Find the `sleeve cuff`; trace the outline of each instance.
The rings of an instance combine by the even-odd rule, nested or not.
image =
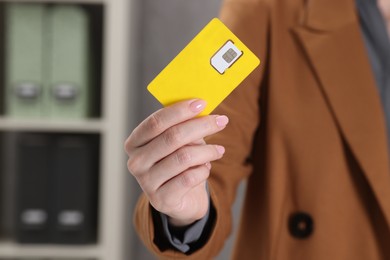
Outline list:
[[[209,198],[209,207],[207,212],[205,216],[201,219],[188,226],[178,228],[170,225],[168,221],[168,216],[153,209],[157,215],[159,215],[161,223],[161,235],[164,236],[165,243],[164,244],[183,253],[187,254],[201,247],[206,242],[209,235],[211,233],[213,220],[215,215],[211,204],[210,193],[209,195],[208,185],[206,185]]]

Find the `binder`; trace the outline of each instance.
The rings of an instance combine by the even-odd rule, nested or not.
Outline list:
[[[5,15],[4,4],[3,4],[1,5],[0,6],[0,17],[2,17],[2,19],[0,19],[0,66],[0,91],[1,95],[0,100],[0,114],[3,115],[5,114],[5,92],[6,94],[5,87],[5,79],[4,75],[5,55]]]
[[[15,216],[14,216],[16,200],[15,185],[16,171],[15,171],[17,152],[17,143],[18,133],[4,132],[0,134],[0,178],[2,182],[0,185],[0,206],[1,210],[0,215],[3,219],[0,219],[0,237],[8,238],[13,236],[14,232],[13,228],[15,225]]]
[[[45,8],[43,4],[9,3],[6,5],[5,36],[6,34],[5,52],[5,83],[6,87],[5,114],[17,117],[37,117],[41,116],[43,107],[42,102],[44,102],[42,97],[43,93],[44,69],[45,52],[47,52],[44,36],[45,26]]]
[[[20,243],[47,244],[83,244],[96,242],[97,232],[98,172],[99,141],[97,136],[50,134],[21,134],[17,137],[16,178],[16,199],[14,228],[15,240]]]
[[[90,243],[96,241],[97,211],[97,194],[98,166],[97,153],[98,149],[96,139],[85,136],[61,136],[56,140],[53,164],[53,172],[55,175],[54,192],[53,196],[55,200],[53,204],[53,214],[55,221],[53,228],[53,238],[52,242],[60,244],[81,244]]]
[[[89,36],[89,21],[87,12],[83,7],[74,5],[56,5],[51,8],[49,13],[50,35],[51,43],[50,52],[49,67],[51,67],[48,84],[48,109],[50,117],[63,118],[84,118],[90,115],[90,93],[89,53],[88,42]]]
[[[6,184],[5,186],[7,175],[7,171],[5,165],[5,146],[4,142],[3,135],[4,134],[0,133],[0,240],[5,235],[6,225],[5,227],[6,217],[6,207],[5,202],[6,202],[5,197],[6,195],[5,190]]]
[[[15,236],[17,242],[24,243],[44,243],[49,242],[50,234],[50,193],[49,189],[50,177],[50,148],[49,139],[43,135],[23,134],[18,139],[17,155],[16,198],[16,206],[15,223],[16,221]]]

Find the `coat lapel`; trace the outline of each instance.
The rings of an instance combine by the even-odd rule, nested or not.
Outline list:
[[[309,0],[308,4],[302,15],[301,25],[297,26],[293,30],[305,51],[335,117],[339,128],[351,150],[361,167],[377,199],[390,227],[390,181],[389,160],[385,121],[380,99],[377,90],[364,44],[361,34],[353,0]]]

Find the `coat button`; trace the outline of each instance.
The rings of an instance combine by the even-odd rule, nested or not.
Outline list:
[[[294,237],[298,239],[303,239],[307,238],[313,233],[313,229],[314,229],[312,217],[308,214],[304,212],[296,212],[289,217],[289,223],[288,223],[290,234]]]

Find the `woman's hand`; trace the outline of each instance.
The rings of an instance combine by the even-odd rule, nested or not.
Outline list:
[[[169,216],[169,220],[172,225],[181,226],[188,225],[201,218],[207,213],[209,201],[206,189],[206,181],[209,176],[211,167],[210,162],[221,158],[225,151],[224,147],[217,145],[206,144],[203,138],[207,136],[218,132],[225,128],[229,119],[225,116],[212,115],[201,117],[195,117],[207,106],[204,100],[190,100],[177,103],[173,105],[159,110],[148,117],[139,125],[134,130],[125,142],[125,148],[129,157],[128,164],[128,169],[136,179],[152,205],[156,210]]]

